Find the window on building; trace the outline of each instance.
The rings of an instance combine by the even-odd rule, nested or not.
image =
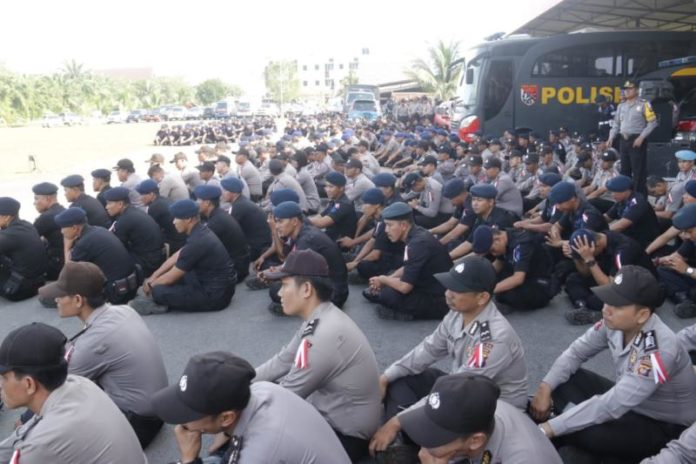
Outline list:
[[[488,120],[499,114],[507,100],[512,88],[513,82],[513,64],[511,60],[495,60],[490,63],[489,76],[485,84],[484,115],[485,119]]]
[[[320,86],[320,81],[318,80],[315,81],[315,86],[318,86],[316,87]]]
[[[325,82],[325,86],[327,87],[331,87],[331,81],[330,79],[326,79]]]
[[[303,87],[307,87],[308,85],[308,81],[303,81]]]
[[[329,64],[325,64],[325,71],[330,71],[334,69],[334,67],[333,63],[327,63]]]
[[[362,55],[369,55],[370,53],[369,48],[362,48],[362,52],[361,50]]]
[[[320,67],[317,63],[315,66],[315,70],[317,70],[317,72],[320,68]]]
[[[303,65],[302,68],[303,71],[307,71],[307,65]]]
[[[344,68],[344,64],[339,64],[339,70],[343,70]]]
[[[357,70],[358,68],[358,63],[356,62],[354,62],[349,64],[349,69],[352,70]]]

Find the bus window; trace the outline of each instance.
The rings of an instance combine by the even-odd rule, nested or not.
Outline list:
[[[599,77],[620,75],[621,69],[614,66],[614,51],[595,45],[583,45],[554,51],[539,58],[533,67],[532,76],[537,77]]]
[[[511,60],[495,60],[490,63],[488,77],[485,83],[484,117],[487,121],[499,114],[507,100],[513,85],[513,64]]]
[[[460,88],[460,104],[467,108],[475,106],[477,101],[478,95],[479,79],[483,60],[480,56],[470,61],[467,62],[466,72],[463,73],[463,83]]]
[[[683,57],[692,54],[693,50],[690,41],[662,41],[658,42],[651,42],[626,44],[624,48],[625,75],[632,78],[656,70],[658,62],[671,59]]]

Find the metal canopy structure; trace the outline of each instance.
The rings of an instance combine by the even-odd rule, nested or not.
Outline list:
[[[546,36],[572,32],[584,29],[617,30],[629,30],[644,29],[670,31],[696,31],[696,0],[562,0],[538,16],[512,32],[511,34],[529,34],[535,36]]]

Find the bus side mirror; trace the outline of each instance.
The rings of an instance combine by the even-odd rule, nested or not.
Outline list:
[[[474,69],[472,68],[467,68],[466,73],[466,84],[473,84],[474,80]]]

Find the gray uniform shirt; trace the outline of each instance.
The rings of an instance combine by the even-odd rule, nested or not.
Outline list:
[[[321,204],[318,190],[313,178],[305,166],[297,174],[296,178],[305,194],[309,210],[317,212],[320,210]]]
[[[501,208],[509,211],[521,217],[523,213],[523,204],[522,195],[510,176],[504,173],[500,173],[497,178],[491,182],[496,188],[498,192],[496,199],[496,205]]]
[[[632,101],[626,101],[620,104],[617,109],[615,114],[613,127],[611,129],[609,137],[612,140],[617,134],[621,134],[626,137],[638,134],[645,139],[659,124],[650,103],[641,99],[637,98]]]
[[[606,187],[607,181],[615,177],[618,173],[612,168],[607,170],[599,169],[594,176],[592,180],[591,185],[597,189],[599,188]],[[614,202],[613,196],[611,191],[607,190],[598,198]]]
[[[86,327],[74,340],[71,347],[66,348],[69,355],[69,373],[90,378],[101,387],[122,411],[131,411],[144,416],[153,416],[150,400],[152,394],[168,385],[167,375],[160,350],[152,334],[139,314],[128,306],[115,306],[105,305],[94,310],[86,322]]]
[[[49,395],[40,412],[19,428],[0,444],[0,463],[10,463],[14,453],[18,457],[21,464],[146,464],[147,462],[134,431],[124,415],[101,389],[88,379],[70,374],[64,384]]]
[[[452,360],[450,373],[470,372],[487,376],[496,382],[501,389],[501,398],[519,409],[525,409],[527,404],[527,373],[524,350],[521,342],[513,328],[492,302],[472,321],[465,326],[462,314],[454,311],[449,312],[431,335],[427,337],[407,354],[386,369],[384,375],[392,382],[405,376],[418,374],[439,360],[448,357]]]
[[[273,383],[260,381],[251,384],[251,396],[248,404],[241,414],[233,432],[233,436],[242,437],[242,445],[239,464],[277,463],[310,464],[330,463],[349,464],[350,460],[334,432],[323,418],[312,406],[290,391]]]
[[[684,328],[677,333],[677,338],[679,343],[688,351],[696,351],[696,324],[689,326]]]
[[[425,179],[426,185],[423,191],[418,194],[419,204],[415,209],[426,217],[434,218],[438,213],[443,213],[448,214],[452,212],[453,208],[450,201],[442,196],[442,184],[429,177]]]
[[[696,423],[683,432],[678,439],[668,443],[666,447],[661,450],[660,453],[650,458],[644,459],[640,464],[688,464],[696,462]]]
[[[376,186],[364,173],[361,173],[354,178],[347,178],[347,182],[345,188],[345,194],[350,201],[355,202],[356,207],[362,206],[361,195],[367,190]]]
[[[380,172],[381,168],[376,158],[369,152],[364,153],[359,155],[359,159],[363,165],[363,171],[367,176],[371,178]]]
[[[183,179],[179,176],[166,173],[159,185],[160,196],[170,199],[173,202],[190,198],[189,191]]]
[[[678,343],[676,335],[661,320],[658,315],[653,314],[635,339],[624,347],[622,331],[608,329],[601,320],[569,346],[555,362],[543,381],[554,389],[566,381],[586,361],[605,349],[609,348],[614,363],[616,383],[608,392],[589,399],[550,420],[549,425],[556,435],[563,435],[619,418],[630,410],[657,420],[688,426],[696,420],[696,377],[687,350]],[[662,384],[657,381],[659,371],[663,372],[667,378]]]
[[[186,167],[181,171],[179,171],[180,175],[187,187],[189,191],[194,191],[195,187],[201,184],[200,175],[199,171],[195,168],[190,167]]]
[[[244,179],[249,188],[251,194],[260,196],[262,193],[262,182],[260,173],[258,169],[248,160],[243,164],[238,167],[239,174],[242,179]]]
[[[370,439],[380,424],[382,409],[378,380],[379,374],[376,358],[365,336],[351,318],[333,304],[327,302],[319,305],[302,324],[288,345],[272,358],[256,369],[255,381],[279,381],[280,385],[304,398],[315,407],[333,428],[345,435],[366,439]]]
[[[275,175],[273,181],[268,188],[267,194],[270,199],[270,194],[274,191],[280,189],[290,189],[296,192],[299,198],[299,203],[302,210],[307,211],[309,207],[306,196],[302,187],[296,179],[288,174],[284,172],[276,176]]]
[[[144,211],[144,206],[141,199],[141,195],[134,188],[141,182],[141,178],[137,174],[131,173],[128,177],[126,181],[122,182],[121,186],[129,189],[129,200],[132,205]]]

